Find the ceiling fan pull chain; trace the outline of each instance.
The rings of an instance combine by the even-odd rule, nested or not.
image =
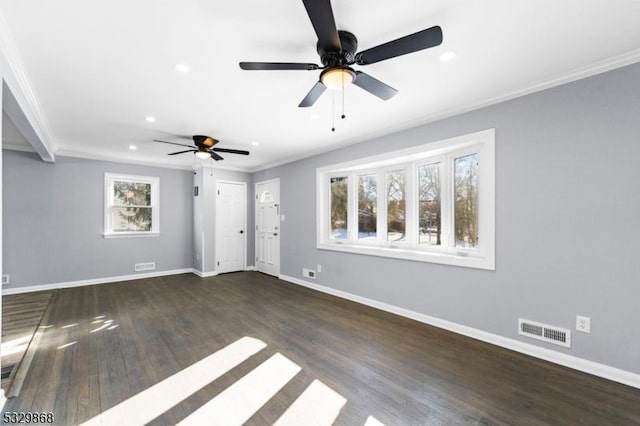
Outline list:
[[[335,132],[335,91],[331,91],[332,95],[332,132]]]
[[[344,76],[344,72],[342,75],[342,113],[341,118],[344,119],[345,119],[345,95]]]

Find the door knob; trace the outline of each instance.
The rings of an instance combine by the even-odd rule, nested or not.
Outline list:
[[[277,236],[279,234],[277,233],[273,233],[274,236]]]
[[[245,232],[242,230],[241,229],[239,233],[242,234]]]

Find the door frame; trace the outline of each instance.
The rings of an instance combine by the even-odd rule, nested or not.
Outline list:
[[[233,184],[242,186],[244,194],[243,225],[244,230],[243,237],[244,252],[243,257],[243,270],[247,271],[247,232],[248,234],[247,225],[247,212],[248,208],[247,197],[247,182],[227,180],[216,180],[215,219],[215,257],[214,262],[216,274],[219,272],[220,246],[221,246],[220,240],[221,234],[219,231],[218,208],[219,208],[218,200],[220,184]]]
[[[257,253],[258,247],[258,220],[259,212],[258,214],[259,205],[257,197],[258,197],[258,185],[277,182],[278,184],[278,203],[281,208],[282,205],[281,200],[282,198],[280,182],[280,178],[274,178],[254,183],[254,222],[255,226],[254,233],[254,269],[259,272],[258,267]],[[278,251],[278,276],[280,276],[281,268],[281,238],[282,234],[281,217],[282,210],[280,207],[278,218],[278,231],[279,236]]]

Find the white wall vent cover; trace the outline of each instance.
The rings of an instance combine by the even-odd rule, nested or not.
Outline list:
[[[566,347],[570,347],[570,330],[519,318],[519,326],[518,333],[525,336],[544,341]]]
[[[135,264],[135,271],[137,272],[153,270],[156,268],[155,262],[149,262],[145,263],[139,263]]]

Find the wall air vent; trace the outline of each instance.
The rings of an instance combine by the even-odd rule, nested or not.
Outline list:
[[[135,264],[135,272],[147,271],[154,270],[156,267],[155,262],[149,262],[145,263],[139,263]]]
[[[316,272],[313,270],[305,268],[303,268],[303,272],[302,274],[304,278],[307,278],[315,280],[316,278]]]
[[[519,318],[519,326],[518,333],[525,336],[544,341],[566,347],[570,347],[570,330]]]

